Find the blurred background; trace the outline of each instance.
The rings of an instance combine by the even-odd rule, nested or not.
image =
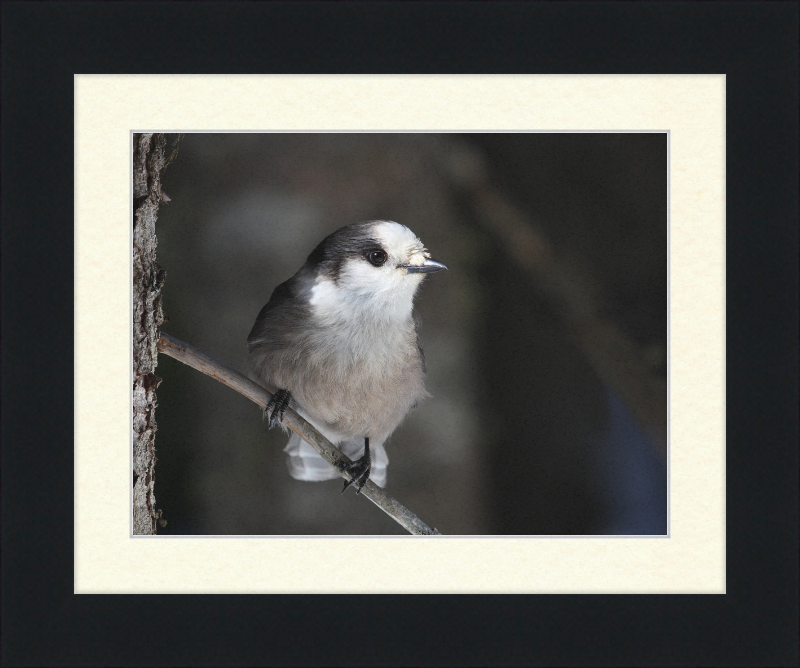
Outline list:
[[[433,396],[408,417],[389,442],[388,493],[445,535],[650,535],[667,533],[667,135],[663,133],[490,133],[486,134],[380,133],[169,134],[168,154],[178,148],[161,181],[170,202],[162,205],[158,216],[158,261],[166,272],[163,330],[246,374],[247,336],[257,314],[277,285],[295,274],[319,240],[343,225],[370,219],[395,220],[410,227],[449,269],[426,280],[416,298],[428,365],[427,388]],[[406,534],[403,529],[368,500],[349,492],[340,497],[341,481],[302,483],[290,478],[282,450],[288,437],[278,429],[268,430],[258,406],[212,379],[162,354],[158,359],[156,503],[168,523],[159,534],[354,534]]]

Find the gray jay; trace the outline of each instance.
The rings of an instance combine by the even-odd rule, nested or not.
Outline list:
[[[432,258],[419,239],[406,227],[395,222],[375,220],[344,226],[321,241],[294,276],[277,287],[259,314],[248,338],[249,358],[256,379],[278,390],[265,410],[270,427],[281,422],[287,406],[291,406],[354,461],[344,467],[350,477],[343,490],[353,483],[358,494],[370,476],[377,485],[385,486],[388,458],[383,444],[410,411],[428,396],[423,384],[426,365],[413,298],[426,275],[448,267]],[[294,479],[316,481],[337,478],[339,474],[296,434],[292,434],[285,449],[289,456],[290,473]]]

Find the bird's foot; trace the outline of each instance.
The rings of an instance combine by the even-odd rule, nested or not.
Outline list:
[[[269,417],[269,428],[271,428],[277,423],[282,422],[286,410],[291,400],[291,393],[285,389],[279,389],[274,395],[264,410],[264,418]],[[270,416],[270,410],[272,411]]]
[[[342,470],[347,471],[351,476],[350,480],[345,482],[341,493],[343,494],[349,486],[354,485],[357,495],[368,481],[371,469],[371,460],[369,448],[369,438],[365,438],[365,448],[364,455],[357,460],[342,465]]]

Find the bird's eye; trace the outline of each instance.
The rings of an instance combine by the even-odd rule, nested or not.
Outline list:
[[[385,252],[380,250],[375,250],[377,251],[372,251],[367,254],[367,258],[369,262],[375,266],[380,266],[384,264],[387,260],[387,256]]]

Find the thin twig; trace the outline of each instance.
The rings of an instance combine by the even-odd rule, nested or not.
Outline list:
[[[272,398],[272,394],[266,389],[194,347],[162,332],[158,344],[158,351],[172,357],[185,364],[219,381],[243,395],[264,409]],[[360,492],[413,535],[441,535],[439,531],[428,526],[413,513],[387,494],[382,488],[368,480]],[[282,422],[311,445],[344,478],[349,480],[349,475],[342,471],[342,465],[352,461],[291,408],[287,408]]]

